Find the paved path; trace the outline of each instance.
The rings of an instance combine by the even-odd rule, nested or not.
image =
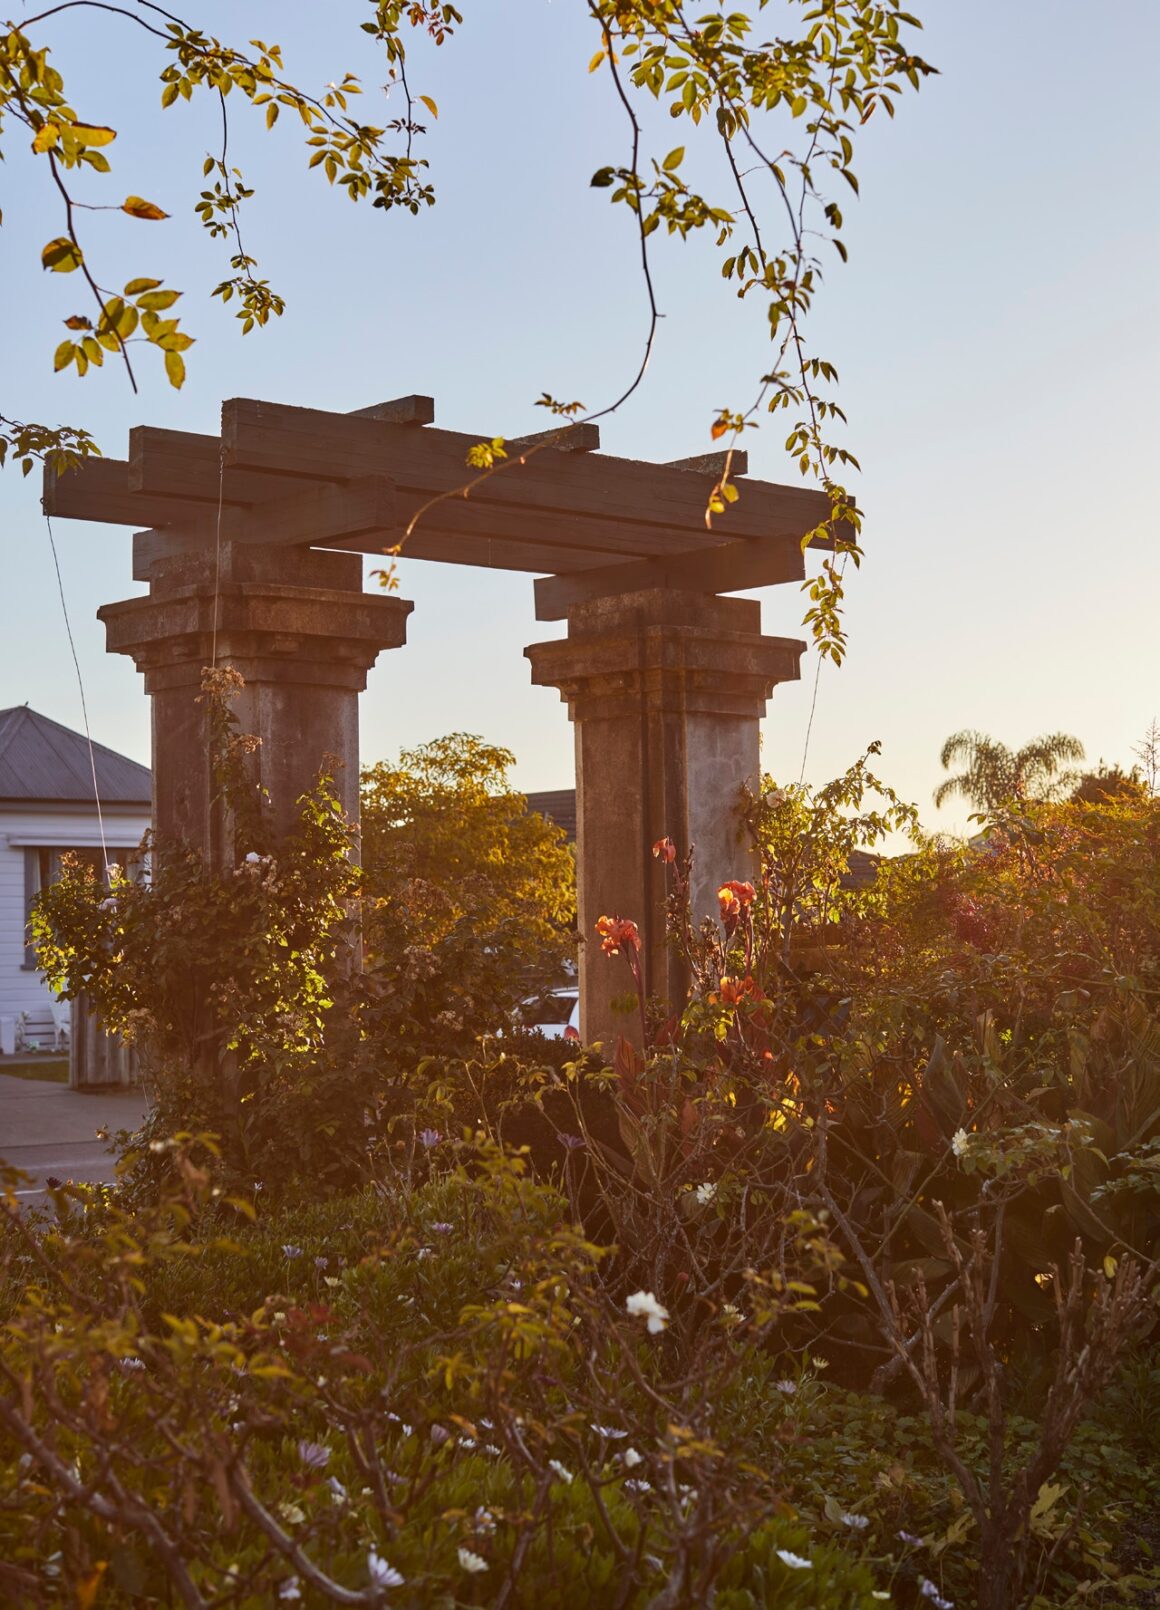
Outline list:
[[[114,1174],[114,1155],[108,1143],[98,1139],[96,1131],[106,1128],[111,1136],[118,1130],[135,1128],[141,1121],[148,1105],[140,1090],[80,1092],[58,1083],[20,1079],[0,1074],[0,1157],[32,1176],[18,1194],[32,1200],[41,1196],[47,1177],[80,1182],[112,1181]]]

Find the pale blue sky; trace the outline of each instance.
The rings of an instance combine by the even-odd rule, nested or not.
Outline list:
[[[806,776],[820,783],[880,738],[882,774],[921,806],[927,825],[962,826],[962,816],[930,805],[942,739],[959,726],[977,726],[1014,745],[1048,729],[1076,732],[1093,758],[1123,761],[1160,703],[1155,615],[1160,573],[1152,482],[1160,342],[1156,289],[1159,0],[915,0],[927,24],[921,50],[942,69],[889,125],[876,119],[862,135],[862,202],[847,208],[851,265],[833,270],[814,317],[814,348],[838,363],[867,518],[864,568],[850,583],[848,663],[823,670]],[[113,366],[83,381],[51,375],[51,355],[76,296],[70,280],[39,271],[38,246],[60,231],[57,210],[29,154],[13,148],[1,172],[0,266],[7,317],[0,411],[88,424],[115,457],[136,422],[213,432],[221,397],[240,395],[345,410],[414,391],[435,395],[439,424],[484,435],[543,428],[534,400],[544,389],[597,406],[617,392],[636,363],[645,312],[628,216],[586,185],[595,167],[623,159],[624,133],[604,75],[586,74],[594,42],[579,0],[466,0],[463,33],[441,51],[415,49],[411,82],[437,99],[442,117],[426,143],[440,202],[420,219],[355,207],[304,169],[297,129],[282,125],[268,138],[237,108],[233,152],[257,189],[246,240],[290,305],[281,323],[244,338],[207,292],[222,274],[217,253],[190,218],[203,153],[217,136],[210,100],[163,115],[133,76],[147,58],[130,29],[58,30],[57,52],[79,111],[119,127],[108,200],[143,193],[175,214],[164,226],[93,214],[89,236],[107,284],[140,271],[185,287],[184,323],[198,338],[180,396],[145,361],[137,399]],[[363,756],[369,761],[458,727],[513,748],[524,788],[565,786],[572,781],[571,730],[555,692],[531,687],[522,647],[558,631],[535,622],[529,577],[405,562],[402,591],[416,601],[407,649],[383,656],[363,703]],[[602,431],[608,451],[660,460],[704,450],[711,408],[747,399],[767,357],[761,310],[731,302],[704,248],[658,241],[655,270],[665,323],[647,385]],[[25,702],[73,726],[81,720],[34,477],[0,474],[5,600],[0,631],[0,706]],[[148,706],[131,663],[105,655],[95,608],[132,592],[128,531],[61,521],[56,531],[96,738],[147,761]],[[191,16],[234,40],[253,34],[284,43],[289,76],[320,84],[350,67],[380,85],[383,66],[358,26],[363,4],[198,0]],[[776,691],[765,729],[765,764],[782,778],[798,776],[814,675],[809,660],[800,684]],[[751,473],[789,481],[780,420],[749,437]],[[796,636],[803,603],[793,587],[762,594],[765,630]],[[93,60],[117,79],[117,101],[98,91]]]

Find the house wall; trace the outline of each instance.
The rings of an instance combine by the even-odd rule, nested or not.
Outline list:
[[[101,840],[95,811],[81,806],[58,806],[23,803],[7,805],[0,801],[0,1016],[17,1016],[23,1011],[47,1021],[52,997],[40,972],[25,967],[25,846],[45,846],[75,848],[99,848]],[[112,860],[116,851],[135,848],[150,824],[148,807],[105,806],[105,838]]]

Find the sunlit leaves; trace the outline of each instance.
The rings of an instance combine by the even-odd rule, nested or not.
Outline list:
[[[130,216],[139,219],[149,221],[158,221],[166,219],[169,215],[154,203],[135,195],[130,195],[122,204],[121,210]]]
[[[42,266],[49,271],[66,273],[72,272],[79,268],[83,260],[83,255],[78,244],[67,236],[61,236],[49,242],[43,249],[41,255]]]

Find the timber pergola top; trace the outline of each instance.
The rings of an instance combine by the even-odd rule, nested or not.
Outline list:
[[[705,507],[726,463],[723,452],[658,465],[600,454],[598,426],[585,422],[505,443],[508,458],[500,472],[486,476],[467,467],[467,452],[484,437],[433,428],[434,401],[414,395],[345,414],[244,399],[223,402],[221,438],[146,426],[131,429],[128,460],[89,458],[59,477],[46,471],[43,508],[53,516],[134,526],[134,577],[146,581],[156,559],[212,548],[220,535],[222,542],[315,547],[379,554],[399,544],[413,516],[430,503],[402,548],[403,557],[536,573],[536,615],[543,620],[563,619],[572,603],[658,586],[720,594],[803,578],[801,539],[829,516],[829,499],[819,490],[746,480],[741,497],[706,527]],[[729,475],[745,475],[746,454],[734,450]]]

